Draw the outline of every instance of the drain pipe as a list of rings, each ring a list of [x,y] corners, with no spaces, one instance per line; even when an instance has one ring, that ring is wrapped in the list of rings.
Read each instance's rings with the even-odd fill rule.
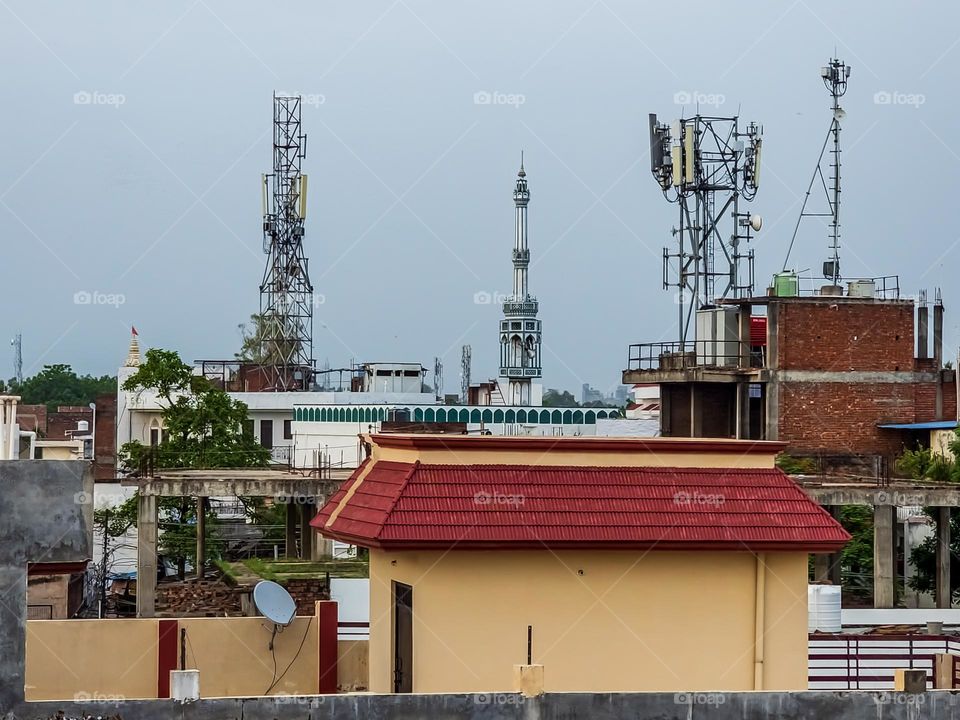
[[[765,553],[758,553],[756,557],[756,573],[755,626],[754,655],[754,691],[764,690],[765,633],[765,578],[766,574]]]

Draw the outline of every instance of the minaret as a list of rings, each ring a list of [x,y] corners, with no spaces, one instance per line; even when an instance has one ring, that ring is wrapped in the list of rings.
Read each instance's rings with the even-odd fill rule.
[[[513,293],[503,303],[504,317],[500,324],[500,341],[501,347],[500,376],[506,379],[506,395],[503,400],[509,405],[531,405],[531,381],[542,376],[540,352],[541,342],[541,322],[537,319],[538,301],[529,292],[528,279],[529,255],[527,229],[527,208],[530,196],[522,159],[514,191],[515,215],[515,244],[512,252],[513,266]]]

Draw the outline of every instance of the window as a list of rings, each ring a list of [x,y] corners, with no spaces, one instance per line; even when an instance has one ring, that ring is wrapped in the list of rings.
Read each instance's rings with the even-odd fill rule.
[[[285,419],[283,426],[283,437],[285,440],[289,440],[293,438],[292,429],[292,421],[289,419]]]
[[[254,437],[254,419],[249,419],[244,420],[242,430],[243,435],[247,437]]]
[[[273,420],[260,420],[260,443],[264,448],[273,449]]]

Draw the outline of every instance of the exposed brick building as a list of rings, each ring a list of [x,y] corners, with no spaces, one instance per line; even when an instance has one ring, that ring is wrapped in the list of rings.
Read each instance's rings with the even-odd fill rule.
[[[661,389],[661,431],[664,436],[736,437],[787,441],[790,454],[846,458],[892,458],[913,440],[908,432],[879,426],[957,418],[955,372],[942,367],[942,304],[933,307],[933,354],[929,350],[929,307],[905,300],[822,295],[818,296],[753,298],[702,312],[697,326],[716,329],[685,348],[667,344],[631,346],[631,367],[624,372],[624,382],[658,382]]]

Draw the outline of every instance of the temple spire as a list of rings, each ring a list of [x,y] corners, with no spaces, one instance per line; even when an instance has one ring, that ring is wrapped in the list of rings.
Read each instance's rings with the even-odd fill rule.
[[[124,363],[124,367],[139,367],[141,363],[141,355],[138,340],[138,334],[135,328],[131,328],[131,335],[127,358]]]

